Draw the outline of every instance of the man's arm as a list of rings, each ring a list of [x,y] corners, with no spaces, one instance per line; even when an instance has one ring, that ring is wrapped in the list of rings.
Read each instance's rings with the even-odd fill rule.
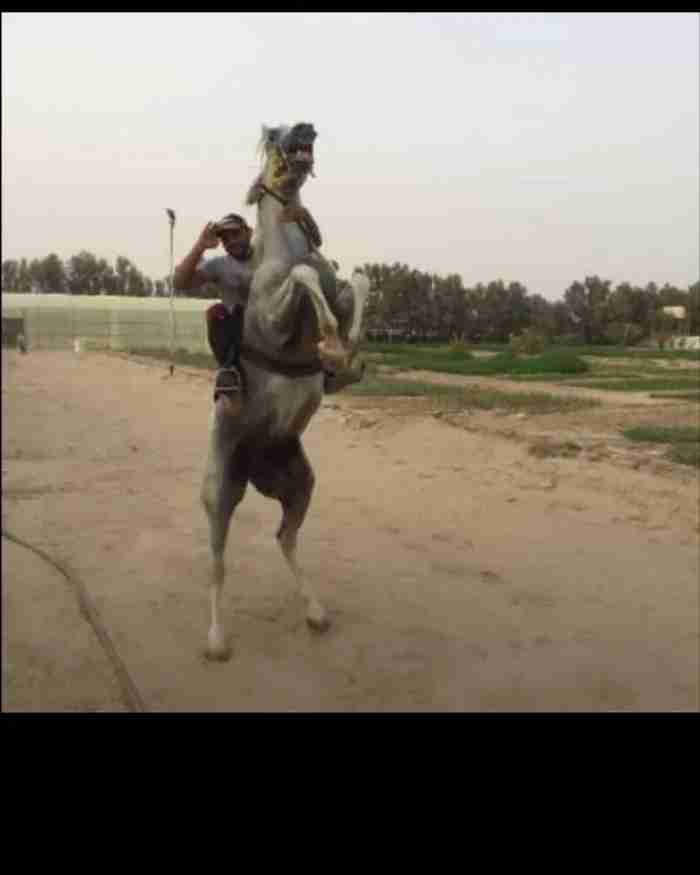
[[[199,288],[212,279],[200,270],[196,269],[206,249],[215,249],[219,244],[219,239],[212,229],[213,223],[209,222],[204,228],[191,251],[175,269],[173,279],[174,289],[178,291]]]

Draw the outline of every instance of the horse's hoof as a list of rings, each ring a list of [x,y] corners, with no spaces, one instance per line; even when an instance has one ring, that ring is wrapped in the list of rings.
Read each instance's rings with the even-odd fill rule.
[[[331,620],[325,615],[321,617],[306,616],[306,622],[309,629],[315,633],[321,634],[327,632],[331,625]]]
[[[225,640],[223,636],[217,629],[209,633],[207,648],[205,652],[206,658],[211,661],[224,662],[230,660],[232,651],[230,647]]]
[[[226,662],[230,660],[232,652],[230,647],[225,647],[215,650],[208,648],[205,652],[205,656],[208,661],[215,662]]]

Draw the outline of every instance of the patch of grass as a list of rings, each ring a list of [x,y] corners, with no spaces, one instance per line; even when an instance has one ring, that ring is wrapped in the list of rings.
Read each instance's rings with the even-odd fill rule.
[[[683,376],[679,375],[664,377],[631,377],[596,379],[569,382],[568,385],[585,388],[600,389],[614,391],[633,391],[640,392],[681,390],[694,390],[698,385],[698,375]]]
[[[646,426],[642,425],[625,430],[623,434],[628,440],[658,443],[666,443],[670,445],[665,455],[667,459],[677,463],[700,467],[700,427],[668,426]]]
[[[558,396],[540,392],[508,392],[474,386],[462,389],[467,405],[483,409],[506,409],[512,412],[523,412],[533,414],[544,414],[564,412],[571,412],[598,406],[600,402],[593,399],[586,399]]]
[[[676,463],[690,465],[700,468],[700,443],[676,443],[671,446],[666,454],[667,458]]]
[[[700,351],[690,350],[662,350],[644,348],[578,344],[574,346],[566,345],[552,345],[546,349],[550,352],[567,351],[579,356],[594,356],[602,358],[630,358],[641,361],[648,359],[700,361]],[[362,350],[371,354],[388,354],[395,353],[408,354],[418,351],[430,351],[437,354],[450,351],[448,344],[415,344],[364,341]],[[465,344],[466,351],[477,352],[481,351],[502,352],[508,349],[508,344],[483,342],[476,344]]]
[[[671,399],[694,401],[700,402],[700,390],[693,392],[658,393],[650,393],[650,398]]]
[[[515,374],[499,375],[504,379],[525,383],[530,382],[538,382],[559,383],[571,385],[570,378],[560,373],[513,373]]]
[[[357,396],[406,397],[422,397],[427,396],[460,398],[464,391],[459,387],[432,384],[415,381],[388,378],[383,379],[366,372],[364,379],[360,382],[350,386],[344,391],[350,395]]]
[[[668,350],[640,349],[632,347],[598,346],[576,346],[576,352],[581,355],[614,358],[620,357],[637,359],[641,360],[648,359],[675,360],[700,361],[700,351],[692,350]]]
[[[364,397],[423,397],[436,399],[442,409],[452,412],[470,408],[475,409],[490,410],[495,409],[534,414],[543,414],[574,411],[596,406],[601,402],[591,399],[566,398],[539,392],[507,392],[496,389],[478,386],[458,387],[380,377],[368,370],[362,382],[353,385],[346,390],[348,395]]]
[[[642,425],[627,429],[622,432],[627,439],[635,441],[666,443],[696,443],[700,442],[700,427]]]
[[[448,347],[423,347],[394,344],[392,348],[379,354],[375,351],[371,352],[371,359],[377,363],[405,370],[425,370],[469,376],[570,375],[585,373],[590,370],[590,366],[577,355],[568,350],[548,350],[540,355],[523,357],[514,355],[511,350],[502,350],[491,358],[474,358],[470,353]]]
[[[566,350],[551,349],[544,352],[540,355],[522,359],[517,359],[515,365],[510,372],[517,375],[552,374],[562,374],[567,375],[584,373],[590,370],[589,365],[576,354]]]

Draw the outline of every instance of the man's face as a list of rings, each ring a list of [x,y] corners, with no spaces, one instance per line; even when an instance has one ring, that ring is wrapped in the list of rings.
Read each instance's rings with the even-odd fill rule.
[[[239,258],[245,256],[249,246],[252,233],[250,228],[242,226],[220,232],[219,237],[226,253],[235,258]]]

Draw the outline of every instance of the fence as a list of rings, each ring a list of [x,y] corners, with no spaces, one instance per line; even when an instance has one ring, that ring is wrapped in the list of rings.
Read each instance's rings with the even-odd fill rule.
[[[24,321],[23,317],[7,317],[3,316],[2,321],[2,346],[16,347],[18,338],[20,334],[25,335]]]
[[[700,350],[700,336],[682,336],[680,337],[675,337],[671,339],[670,348],[678,350]]]
[[[61,301],[57,307],[54,300],[65,296],[30,296],[34,298],[42,297],[42,301],[33,300],[30,305],[17,307],[17,302],[4,300],[16,297],[3,295],[3,345],[15,345],[17,334],[23,333],[29,349],[72,349],[78,339],[82,349],[104,349],[128,351],[159,348],[169,349],[171,336],[170,311],[167,301],[154,302],[149,306],[149,298],[134,304],[134,299],[100,298],[76,301]],[[175,302],[174,348],[194,352],[209,352],[204,311],[212,302],[208,300],[180,299]]]

